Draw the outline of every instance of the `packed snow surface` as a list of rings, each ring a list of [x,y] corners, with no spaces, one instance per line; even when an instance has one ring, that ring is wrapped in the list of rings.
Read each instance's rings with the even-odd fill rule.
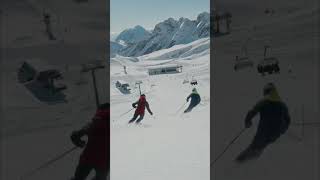
[[[209,42],[209,37],[187,45],[175,46],[169,49],[158,51],[142,57],[132,58],[127,58],[119,56],[111,59],[111,120],[111,179],[116,180],[130,179],[151,180],[192,180],[197,179],[202,180],[206,180],[210,179],[209,170],[210,172],[209,163],[210,156],[209,151],[209,143],[210,133],[209,129],[210,123],[209,117],[210,113],[210,67],[210,58],[208,42]],[[145,117],[140,125],[132,124],[128,125],[128,121],[133,117],[134,109],[126,114],[122,115],[132,108],[131,104],[139,99],[139,87],[134,84],[138,81],[142,81],[141,88],[142,93],[146,94],[146,98],[154,115],[152,116],[146,112]],[[190,81],[195,78],[198,82],[196,87],[202,99],[201,103],[194,108],[192,112],[185,114],[182,112],[187,108],[186,101],[186,97],[190,94],[193,87],[188,83],[182,84],[186,80]],[[183,65],[182,73],[170,74],[164,74],[148,76],[148,68],[171,66],[176,64]],[[130,94],[122,94],[115,86],[116,80],[124,80],[130,84],[132,90]],[[200,51],[194,50],[201,46],[207,47]],[[123,66],[126,66],[127,74],[124,73]],[[191,55],[182,56],[188,53]],[[179,51],[183,53],[177,53]]]

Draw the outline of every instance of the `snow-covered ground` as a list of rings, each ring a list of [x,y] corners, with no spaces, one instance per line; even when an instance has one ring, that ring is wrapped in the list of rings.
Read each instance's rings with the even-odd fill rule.
[[[111,78],[110,82],[111,92],[111,179],[116,180],[132,179],[149,180],[192,180],[197,179],[202,180],[206,180],[210,178],[210,170],[209,165],[210,155],[209,151],[210,125],[210,67],[209,38],[205,38],[186,45],[181,45],[175,46],[169,49],[158,51],[151,54],[136,58],[131,58],[118,56],[111,59]],[[128,125],[128,121],[133,117],[134,110],[122,116],[121,115],[132,108],[131,104],[139,98],[139,90],[134,82],[142,80],[141,89],[145,95],[154,114],[152,117],[147,112],[141,125]],[[190,80],[193,78],[199,82],[196,87],[201,96],[202,100],[201,104],[194,108],[192,112],[184,115],[183,111],[188,106],[184,104],[193,87],[188,83],[183,84],[184,80]],[[160,65],[169,65],[172,64],[178,64],[183,66],[183,72],[175,74],[167,74],[148,76],[148,68]],[[132,90],[131,94],[122,94],[115,86],[116,80],[123,80],[129,82]],[[127,74],[124,73],[123,66],[127,67]]]
[[[4,0],[0,2],[1,30],[0,43],[1,51],[1,102],[1,112],[0,179],[7,180],[18,180],[22,175],[63,152],[73,147],[69,137],[71,132],[89,122],[95,110],[95,102],[91,77],[90,73],[80,73],[82,63],[86,63],[93,60],[102,59],[106,56],[106,43],[102,37],[106,37],[105,5],[101,2],[91,1],[87,3],[78,4],[73,1],[57,0],[53,1],[33,0]],[[68,89],[64,91],[68,103],[61,103],[50,105],[37,99],[21,84],[17,80],[17,69],[23,60],[28,60],[31,64],[40,62],[42,66],[53,66],[62,72]],[[46,179],[69,179],[73,174],[78,161],[80,150],[75,151],[47,168],[37,172],[29,180]],[[101,102],[106,100],[109,94],[106,71],[101,69],[97,74]],[[57,41],[49,41],[45,31],[42,14],[44,10],[51,13],[53,33],[57,36]]]
[[[213,110],[211,114],[211,160],[213,161],[244,126],[244,119],[247,112],[262,96],[262,88],[268,82],[274,82],[278,88],[280,95],[289,108],[292,119],[292,125],[289,129],[288,133],[266,149],[260,159],[241,165],[236,165],[233,161],[240,152],[249,145],[256,131],[256,126],[246,131],[229,149],[224,155],[211,169],[211,178],[217,180],[258,180],[282,179],[299,180],[303,179],[314,180],[319,179],[319,126],[305,126],[304,133],[302,127],[293,124],[303,122],[319,122],[318,114],[319,92],[319,57],[317,53],[319,49],[319,31],[318,27],[319,7],[314,0],[302,1],[259,1],[245,0],[240,2],[235,0],[227,0],[223,1],[216,1],[216,9],[222,11],[226,10],[233,14],[232,31],[230,35],[218,37],[214,39],[213,57],[211,74],[213,85],[211,104]],[[256,68],[248,68],[236,72],[232,69],[235,62],[235,56],[243,56],[241,49],[247,40],[248,57],[256,64],[263,58],[264,45],[271,45],[271,50],[267,54],[278,58],[280,62],[280,74],[263,77],[257,73]],[[264,13],[266,8],[274,9],[275,13],[272,15]],[[257,125],[258,117],[254,121]],[[289,74],[289,68],[293,70]]]

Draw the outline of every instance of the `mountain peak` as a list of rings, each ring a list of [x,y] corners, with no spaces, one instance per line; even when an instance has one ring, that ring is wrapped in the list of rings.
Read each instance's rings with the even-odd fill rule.
[[[197,20],[198,22],[203,21],[208,21],[209,23],[210,19],[210,14],[207,12],[202,12],[204,13],[200,13],[197,18]]]
[[[154,29],[150,32],[149,32],[143,28],[143,31],[147,32],[148,35],[143,37],[149,37],[139,41],[134,40],[134,42],[130,41],[135,36],[129,36],[125,38],[122,37],[122,40],[128,43],[126,47],[119,52],[120,55],[125,56],[139,56],[151,53],[162,49],[166,49],[179,44],[186,44],[192,42],[201,38],[209,37],[210,31],[210,13],[204,12],[198,15],[197,19],[193,20],[188,19],[182,17],[177,20],[173,18],[169,18],[155,25]],[[142,31],[139,25],[130,30],[136,33]],[[127,32],[126,34],[131,34]]]
[[[143,30],[145,31],[147,30],[143,27],[139,25],[136,25],[133,29],[139,30]]]
[[[115,41],[118,42],[123,42],[127,44],[137,43],[138,42],[146,39],[149,38],[150,34],[150,32],[146,30],[146,29],[139,25],[138,25],[133,28],[130,28],[125,30],[119,34]]]

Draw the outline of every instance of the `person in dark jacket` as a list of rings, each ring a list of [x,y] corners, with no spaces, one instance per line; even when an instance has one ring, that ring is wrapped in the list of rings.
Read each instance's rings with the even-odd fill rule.
[[[136,108],[133,118],[128,122],[131,123],[135,121],[137,122],[135,123],[138,123],[143,120],[145,113],[145,109],[146,107],[150,115],[153,115],[152,111],[150,109],[149,104],[146,100],[146,98],[144,94],[142,94],[137,102],[136,102],[132,104],[133,108]],[[139,115],[139,119],[138,117]]]
[[[91,122],[80,130],[72,132],[71,137],[72,142],[77,146],[84,149],[82,153],[73,178],[72,180],[85,180],[92,170],[95,170],[96,174],[94,180],[105,180],[109,172],[110,166],[110,128],[109,124],[110,118],[110,103],[105,103],[107,104],[100,105],[93,118]],[[87,143],[81,139],[85,135],[89,137]]]
[[[52,31],[51,21],[51,17],[49,13],[45,12],[43,14],[43,21],[45,25],[46,30],[45,30],[49,38],[49,40],[56,40],[56,39],[53,34]]]
[[[185,113],[189,112],[196,106],[200,103],[201,99],[201,98],[196,89],[197,88],[193,88],[192,93],[187,97],[186,101],[188,102],[191,97],[191,101],[188,107],[184,112]]]
[[[264,98],[255,105],[252,110],[249,111],[245,119],[245,127],[249,129],[252,125],[252,120],[259,112],[260,116],[260,119],[257,131],[255,136],[252,142],[235,160],[240,163],[251,159],[258,158],[266,147],[270,144],[274,142],[283,134],[288,130],[290,123],[290,117],[288,109],[285,103],[281,100],[279,95],[274,84],[269,82],[264,88],[263,92]]]

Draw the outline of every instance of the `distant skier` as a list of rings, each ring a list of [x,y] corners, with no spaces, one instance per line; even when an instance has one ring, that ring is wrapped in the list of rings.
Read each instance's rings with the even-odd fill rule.
[[[235,160],[240,163],[251,159],[258,158],[262,153],[265,148],[270,144],[276,141],[280,136],[286,132],[289,127],[290,123],[290,116],[286,104],[282,102],[274,84],[273,83],[269,83],[264,87],[263,92],[264,98],[255,105],[252,110],[249,111],[245,119],[245,127],[249,129],[252,125],[252,120],[255,115],[260,114],[260,119],[257,131],[255,136],[252,142]]]
[[[123,66],[124,70],[124,73],[127,74],[127,70],[126,66]]]
[[[79,130],[72,133],[71,138],[72,142],[77,146],[82,148],[85,147],[80,157],[79,165],[78,163],[75,174],[72,180],[85,180],[90,173],[90,171],[95,170],[96,174],[94,180],[105,180],[109,171],[109,166],[110,156],[109,158],[110,150],[110,137],[109,133],[110,133],[109,127],[110,115],[110,103],[105,103],[107,104],[100,105],[93,118],[91,123]],[[86,135],[88,136],[88,142],[86,143],[81,138]]]
[[[43,15],[43,22],[45,23],[46,31],[47,34],[49,38],[49,40],[56,40],[56,39],[53,34],[52,31],[51,21],[51,17],[49,13],[44,12]]]
[[[193,108],[199,104],[201,100],[201,98],[196,89],[197,88],[193,88],[192,91],[192,93],[187,97],[186,101],[189,102],[190,97],[191,99],[191,101],[188,108],[183,112],[185,113],[190,112]]]
[[[142,94],[137,102],[136,102],[132,104],[133,108],[136,108],[133,118],[128,122],[131,123],[135,121],[137,122],[135,123],[138,123],[143,120],[145,112],[145,109],[146,107],[150,115],[153,115],[152,111],[150,109],[149,104],[146,100],[146,98],[144,94]],[[139,115],[139,119],[138,117]]]
[[[293,68],[291,64],[289,64],[288,69],[288,73],[291,74],[293,73]]]

